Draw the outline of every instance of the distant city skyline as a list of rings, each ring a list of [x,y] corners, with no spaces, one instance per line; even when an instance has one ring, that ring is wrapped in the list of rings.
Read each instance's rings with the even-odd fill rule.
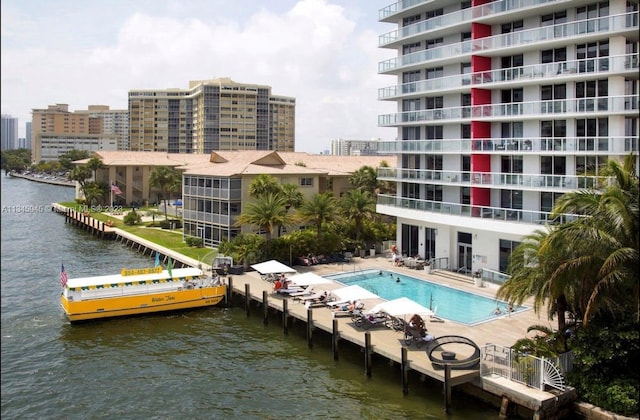
[[[394,77],[378,75],[378,63],[393,56],[393,51],[378,48],[378,35],[393,30],[393,26],[378,21],[378,10],[394,2],[377,0],[368,2],[313,0],[244,1],[241,8],[233,2],[196,0],[180,3],[144,0],[134,2],[114,0],[108,8],[96,3],[74,3],[73,8],[62,8],[57,4],[39,0],[26,2],[2,0],[2,112],[19,118],[19,137],[25,137],[25,123],[31,120],[31,110],[57,103],[67,103],[71,111],[86,109],[90,105],[107,105],[114,109],[127,109],[127,92],[132,89],[166,89],[184,87],[184,81],[228,77],[238,82],[270,85],[279,95],[296,97],[296,150],[318,153],[329,149],[331,140],[341,138],[380,138],[393,141],[395,130],[377,126],[377,115],[395,111],[394,104],[378,101],[378,89],[396,84]]]

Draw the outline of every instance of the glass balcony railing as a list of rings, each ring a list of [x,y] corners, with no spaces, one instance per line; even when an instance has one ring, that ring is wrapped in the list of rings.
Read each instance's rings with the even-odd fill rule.
[[[486,85],[486,88],[493,88],[506,83],[526,83],[530,81],[553,78],[556,84],[559,77],[584,77],[584,73],[604,73],[608,75],[625,74],[631,72],[637,72],[640,67],[640,54],[634,53],[618,56],[602,57],[541,64],[492,70],[487,71],[455,75],[418,81],[382,88],[378,92],[378,99],[383,100],[427,94],[427,92],[452,90],[467,86],[470,88],[479,85]]]
[[[538,211],[518,209],[511,209],[496,207],[464,204],[400,197],[382,194],[378,196],[377,205],[387,207],[381,213],[392,215],[402,215],[403,211],[412,210],[451,216],[471,217],[489,220],[514,222],[543,225],[548,224],[564,223],[568,221],[575,220],[578,216],[568,214],[552,217],[551,211]]]
[[[613,182],[613,178],[605,178],[594,176],[562,175],[529,174],[513,173],[476,172],[464,171],[453,171],[418,169],[391,168],[379,167],[377,177],[380,181],[399,182],[407,182],[444,185],[451,184],[463,186],[512,189],[569,190],[595,188],[601,186],[603,182],[607,185]]]
[[[639,20],[640,12],[635,11],[623,14],[597,18],[587,19],[533,29],[529,29],[441,46],[404,55],[380,62],[378,66],[379,73],[388,73],[398,71],[408,67],[425,65],[430,61],[480,52],[485,53],[489,51],[506,48],[517,48],[534,43],[563,40],[568,38],[583,37],[587,35],[601,35],[627,32],[632,30],[637,31],[639,27]],[[531,48],[538,48],[538,45]]]
[[[387,154],[462,154],[485,153],[512,153],[525,154],[529,153],[538,154],[546,152],[562,152],[566,154],[575,153],[585,154],[591,152],[599,154],[605,152],[609,154],[616,154],[623,155],[640,152],[639,144],[640,142],[636,136],[624,136],[622,137],[568,137],[504,138],[464,139],[378,141],[377,143],[379,152]]]
[[[394,126],[435,123],[440,124],[445,120],[494,120],[518,118],[540,118],[544,116],[551,117],[555,115],[602,113],[604,115],[637,115],[640,105],[640,96],[636,95],[617,96],[534,101],[479,105],[411,111],[382,115],[378,115],[378,125],[383,127],[388,126]]]
[[[414,23],[379,36],[379,46],[383,47],[392,43],[402,41],[406,39],[426,32],[444,27],[469,24],[473,21],[479,18],[509,11],[516,11],[525,7],[537,6],[543,4],[556,2],[560,0],[500,0],[489,3],[465,9],[457,10],[453,12]],[[421,2],[419,1],[408,5],[404,2],[396,3],[380,11],[380,18],[383,19],[393,14],[397,13],[403,9]]]

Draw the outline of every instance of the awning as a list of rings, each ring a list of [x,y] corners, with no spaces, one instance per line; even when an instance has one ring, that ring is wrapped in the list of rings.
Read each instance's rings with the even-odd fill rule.
[[[397,317],[416,314],[430,316],[434,314],[430,309],[412,300],[405,297],[400,298],[378,304],[370,310],[371,313],[384,312],[392,316]]]
[[[320,284],[325,284],[334,283],[334,281],[320,276],[312,272],[309,272],[301,274],[296,274],[287,278],[293,283],[300,286],[304,286]]]
[[[295,273],[296,270],[284,264],[283,264],[276,260],[272,260],[252,265],[250,266],[261,274],[291,273]]]
[[[374,298],[379,298],[379,296],[369,291],[358,285],[353,285],[333,290],[332,294],[336,295],[341,301],[349,301]]]

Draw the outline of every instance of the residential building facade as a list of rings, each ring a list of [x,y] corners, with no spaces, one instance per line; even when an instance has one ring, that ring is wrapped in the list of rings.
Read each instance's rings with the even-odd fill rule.
[[[331,141],[331,154],[344,156],[353,155],[366,155],[391,154],[388,150],[383,152],[378,150],[378,146],[381,140],[382,139],[363,140],[335,139]]]
[[[253,151],[218,151],[207,154],[171,154],[160,152],[99,151],[92,154],[103,162],[104,167],[96,171],[96,180],[107,185],[116,185],[123,194],[112,197],[115,204],[127,206],[136,206],[159,203],[158,191],[153,190],[149,184],[149,177],[155,166],[165,166],[174,167],[182,172],[182,190],[164,198],[170,201],[182,200],[183,236],[202,238],[205,246],[216,247],[223,239],[230,240],[239,234],[252,232],[252,226],[236,226],[237,217],[242,213],[244,204],[253,201],[248,192],[252,181],[262,173],[275,177],[279,183],[297,185],[304,198],[311,198],[314,194],[330,191],[336,198],[353,189],[349,179],[353,173],[364,166],[377,167],[388,157],[315,155],[299,152]],[[78,165],[88,163],[87,159],[73,162]],[[76,197],[81,199],[81,191],[76,187]],[[179,211],[173,206],[172,211]]]
[[[379,100],[396,102],[397,112],[379,116],[379,126],[397,128],[397,141],[381,143],[380,148],[397,154],[396,168],[379,168],[379,180],[397,182],[397,195],[379,195],[377,212],[398,217],[397,243],[401,253],[411,255],[419,254],[433,260],[436,267],[469,274],[481,270],[501,282],[513,249],[519,245],[523,237],[547,225],[570,219],[570,214],[553,220],[550,215],[555,202],[565,193],[596,186],[602,166],[610,159],[621,160],[631,153],[638,155],[639,116],[639,18],[637,1],[619,0],[592,2],[581,0],[520,0],[474,1],[417,0],[396,2],[380,10],[379,20],[397,27],[379,37],[379,47],[394,51],[394,57],[379,63],[379,73],[395,77],[395,84],[379,89]]]
[[[130,120],[130,151],[158,151],[170,153],[208,153],[219,150],[265,150],[294,151],[295,135],[295,98],[272,95],[270,86],[237,83],[227,78],[199,81],[190,81],[188,89],[132,90],[128,93]]]
[[[128,141],[128,110],[110,110],[108,106],[100,105],[90,105],[87,110],[70,112],[68,104],[56,104],[44,109],[32,109],[32,139],[31,146],[33,162],[58,160],[61,155],[73,149],[90,151],[109,150],[118,150],[118,145],[126,145]]]

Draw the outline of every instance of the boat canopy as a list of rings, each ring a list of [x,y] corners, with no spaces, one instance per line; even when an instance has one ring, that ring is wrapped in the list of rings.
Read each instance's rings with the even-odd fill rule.
[[[196,277],[203,276],[203,271],[197,268],[190,267],[186,268],[173,268],[170,276],[168,270],[157,270],[149,269],[150,272],[142,274],[123,275],[123,272],[129,272],[133,273],[147,269],[137,270],[124,270],[120,274],[69,279],[66,286],[70,289],[81,288],[120,287],[127,285],[132,285],[147,284],[164,281],[183,281]]]

